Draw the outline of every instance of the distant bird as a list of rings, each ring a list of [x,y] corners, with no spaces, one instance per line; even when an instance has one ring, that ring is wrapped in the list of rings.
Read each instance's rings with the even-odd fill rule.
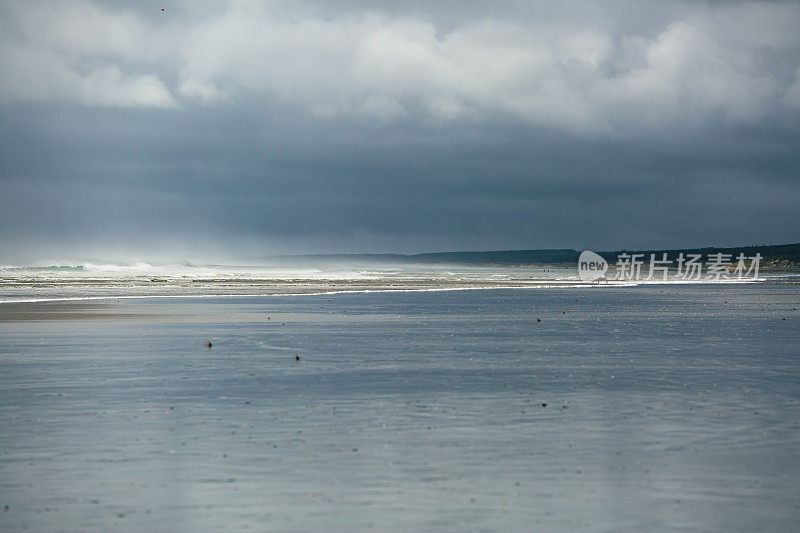
[[[160,11],[165,12],[165,9],[163,8],[160,9],[162,10]]]

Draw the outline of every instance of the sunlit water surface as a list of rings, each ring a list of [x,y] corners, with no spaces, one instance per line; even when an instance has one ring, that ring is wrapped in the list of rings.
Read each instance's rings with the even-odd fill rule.
[[[512,531],[797,531],[800,517],[800,284],[790,278],[750,284],[373,292],[308,295],[145,298],[0,304],[0,530],[7,531]]]

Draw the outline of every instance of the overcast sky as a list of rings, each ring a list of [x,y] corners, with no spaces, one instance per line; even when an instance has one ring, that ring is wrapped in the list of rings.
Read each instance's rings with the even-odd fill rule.
[[[88,257],[203,259],[303,252],[403,252],[564,247],[602,249],[799,242],[800,230],[800,2],[674,1],[324,1],[0,1],[0,263]]]

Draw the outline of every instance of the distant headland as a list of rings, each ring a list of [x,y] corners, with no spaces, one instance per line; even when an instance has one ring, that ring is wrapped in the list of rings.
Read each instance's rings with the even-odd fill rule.
[[[354,262],[404,264],[449,264],[483,266],[526,267],[570,267],[576,265],[581,251],[572,249],[540,249],[536,250],[468,251],[457,251],[411,254],[321,254],[278,256],[284,260],[312,260],[322,262]],[[800,243],[775,245],[757,245],[734,247],[710,247],[679,249],[621,250],[596,252],[611,264],[615,263],[619,254],[643,254],[648,259],[652,253],[661,258],[666,252],[668,260],[675,260],[680,253],[689,254],[702,254],[703,258],[710,254],[730,254],[734,259],[742,253],[748,258],[760,254],[761,258],[760,269],[768,271],[800,271]]]

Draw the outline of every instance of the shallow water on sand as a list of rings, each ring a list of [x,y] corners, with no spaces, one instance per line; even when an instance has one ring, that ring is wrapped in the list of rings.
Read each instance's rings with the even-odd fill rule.
[[[302,296],[155,299],[3,304],[0,315],[0,529],[10,531],[191,531],[208,530],[353,531],[438,530],[467,531],[795,531],[800,518],[800,284],[775,282],[763,284],[422,292],[387,292]]]

